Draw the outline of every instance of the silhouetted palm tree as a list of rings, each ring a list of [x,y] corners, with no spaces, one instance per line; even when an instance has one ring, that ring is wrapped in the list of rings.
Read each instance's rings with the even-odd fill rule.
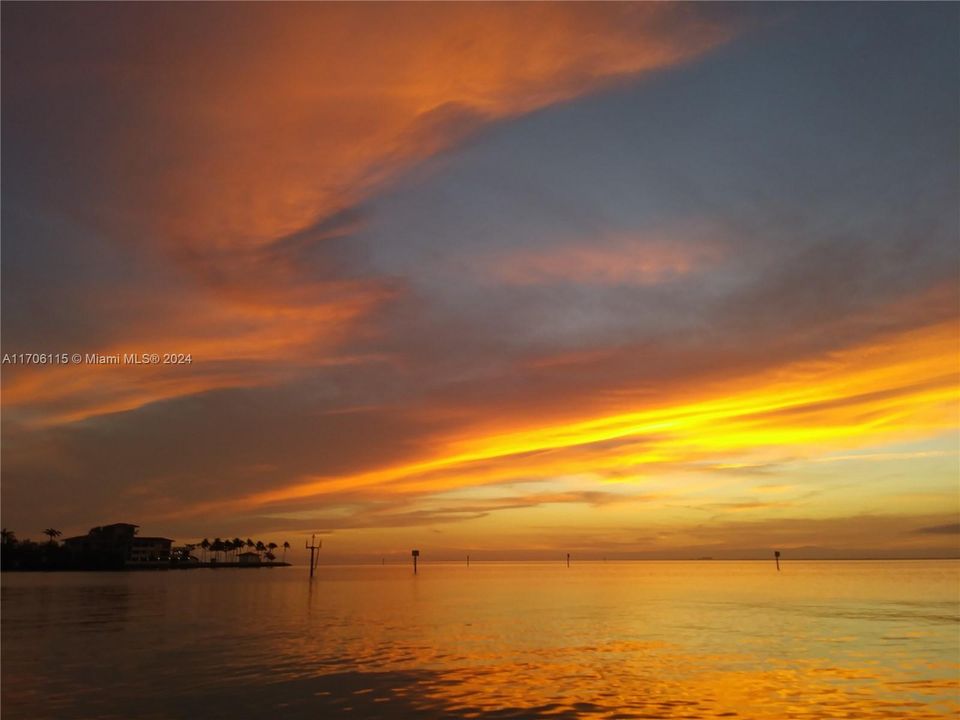
[[[267,552],[264,557],[269,561],[271,562],[275,560],[275,555],[271,552]]]
[[[286,551],[291,547],[288,541],[284,541],[283,546],[283,560],[285,563],[285,559]]]
[[[16,544],[17,540],[14,531],[8,530],[4,527],[0,533],[0,538],[2,538],[2,544],[7,545],[11,545]]]
[[[232,546],[234,553],[234,558],[236,562],[237,558],[238,552],[244,545],[244,541],[237,537],[235,537],[232,542]]]
[[[204,554],[204,560],[206,560],[206,557],[211,545],[210,541],[205,537],[200,544],[200,546]]]
[[[265,544],[261,541],[257,541],[256,546],[255,546],[258,553],[262,555],[266,550],[266,548]]]
[[[218,558],[218,553],[222,552],[225,548],[223,540],[218,537],[216,537],[211,545],[211,550],[213,550],[215,558],[219,559]]]
[[[273,554],[273,551],[278,548],[277,544],[273,542],[270,542],[267,546],[268,550],[270,554]]]
[[[55,538],[62,535],[62,532],[56,529],[52,528],[48,528],[43,531],[44,534],[49,536],[50,540],[48,542],[52,544],[55,543]]]

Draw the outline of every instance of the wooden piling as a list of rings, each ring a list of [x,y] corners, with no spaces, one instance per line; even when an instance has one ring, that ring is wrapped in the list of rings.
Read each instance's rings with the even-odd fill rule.
[[[305,543],[305,547],[311,551],[310,562],[310,577],[311,579],[314,575],[315,568],[320,555],[316,552],[322,547],[322,539],[319,544],[316,543],[315,533],[311,537],[310,545]]]

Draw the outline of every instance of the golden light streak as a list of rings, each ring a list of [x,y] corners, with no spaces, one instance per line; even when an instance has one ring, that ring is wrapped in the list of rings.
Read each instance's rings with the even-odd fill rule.
[[[657,464],[692,463],[737,455],[756,455],[788,449],[792,455],[816,456],[840,448],[858,447],[880,439],[921,437],[958,426],[957,328],[952,321],[833,354],[817,361],[792,365],[757,377],[742,378],[738,383],[709,387],[700,399],[672,402],[666,397],[655,407],[554,426],[519,429],[490,436],[449,442],[444,453],[421,461],[348,476],[311,478],[293,486],[251,495],[235,504],[237,508],[249,508],[371,486],[387,492],[428,492],[531,476],[546,477],[584,472],[602,473],[620,468],[655,468]],[[595,444],[625,439],[635,444],[628,452]]]

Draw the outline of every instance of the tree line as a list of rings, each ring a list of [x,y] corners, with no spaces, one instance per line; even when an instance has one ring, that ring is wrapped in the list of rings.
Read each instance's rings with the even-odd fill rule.
[[[3,528],[0,532],[0,566],[7,569],[38,569],[42,570],[67,569],[71,567],[71,558],[66,548],[56,543],[56,538],[63,534],[56,528],[48,528],[42,531],[49,539],[45,542],[36,542],[29,539],[19,540],[14,531]]]
[[[234,562],[238,560],[239,553],[246,548],[246,552],[256,552],[261,558],[271,562],[276,560],[275,550],[282,548],[283,559],[285,563],[285,556],[291,545],[285,540],[281,546],[274,542],[265,543],[261,540],[254,541],[251,537],[244,540],[240,538],[224,539],[218,537],[211,541],[206,537],[199,543],[184,545],[185,549],[188,555],[199,549],[202,555],[201,560],[205,562],[211,559],[215,562],[226,562],[232,553]]]

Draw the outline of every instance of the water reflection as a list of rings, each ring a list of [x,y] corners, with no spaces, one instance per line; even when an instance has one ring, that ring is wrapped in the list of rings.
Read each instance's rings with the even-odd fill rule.
[[[205,572],[3,575],[3,706],[4,718],[240,718],[276,715],[286,718],[356,717],[765,718],[929,718],[955,716],[960,708],[957,588],[960,563],[917,563],[809,563],[772,578],[766,567],[749,563],[609,563],[561,569],[546,565],[425,566],[417,578],[398,567],[323,568],[311,584],[299,569],[230,573]]]

